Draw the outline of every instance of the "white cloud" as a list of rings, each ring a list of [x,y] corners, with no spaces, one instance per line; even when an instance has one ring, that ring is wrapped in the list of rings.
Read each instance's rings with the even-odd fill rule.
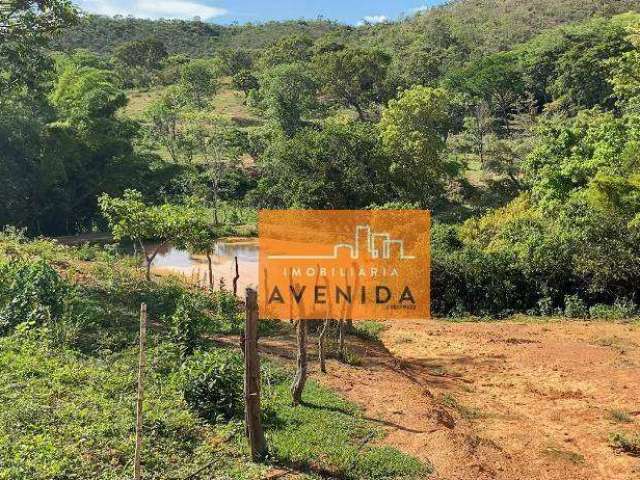
[[[369,16],[365,16],[362,21],[358,23],[358,25],[371,24],[376,24],[383,23],[389,21],[389,17],[382,15],[371,15]]]
[[[431,6],[427,5],[422,5],[424,6],[419,6],[411,9],[412,14],[413,13],[416,13],[426,11],[432,8]]]
[[[122,16],[132,15],[136,17],[156,19],[159,18],[171,18],[190,19],[197,16],[203,19],[208,19],[224,15],[229,13],[224,9],[190,1],[176,0],[80,0],[80,7],[89,12],[104,15],[124,15]]]

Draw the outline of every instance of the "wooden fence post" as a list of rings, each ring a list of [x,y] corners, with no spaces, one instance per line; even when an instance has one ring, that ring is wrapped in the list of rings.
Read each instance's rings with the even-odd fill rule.
[[[143,434],[143,411],[144,389],[144,373],[146,365],[146,355],[145,350],[147,318],[147,305],[142,302],[140,312],[139,349],[138,381],[137,390],[136,419],[136,432],[135,443],[134,466],[134,480],[141,480],[142,476],[141,457]]]
[[[320,367],[320,371],[323,373],[327,372],[326,368],[326,364],[325,343],[326,335],[329,323],[329,319],[325,319],[319,333],[318,342],[318,351]]]
[[[244,351],[245,367],[244,392],[245,396],[245,415],[246,431],[253,461],[257,462],[263,459],[267,452],[266,442],[261,421],[260,392],[260,366],[257,346],[258,334],[258,315],[257,294],[254,289],[246,288],[246,314]]]
[[[291,387],[292,401],[294,407],[302,403],[302,394],[307,378],[308,363],[307,358],[307,321],[302,319],[297,321],[297,350],[296,361],[297,367],[295,376]]]
[[[235,267],[235,275],[233,279],[233,292],[234,296],[237,296],[238,280],[240,276],[239,274],[238,257],[236,256],[234,257]]]

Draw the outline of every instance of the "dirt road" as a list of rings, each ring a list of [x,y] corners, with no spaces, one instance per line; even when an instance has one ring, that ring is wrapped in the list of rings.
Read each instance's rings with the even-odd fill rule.
[[[356,367],[329,361],[329,374],[321,375],[313,363],[314,377],[363,407],[364,414],[389,430],[384,442],[432,463],[435,470],[434,478],[451,480],[500,479],[626,480],[640,478],[640,459],[613,450],[609,438],[613,432],[636,432],[640,430],[640,329],[639,325],[577,322],[525,323],[510,322],[490,323],[430,322],[389,322],[379,345],[355,339],[348,346],[362,363]],[[265,339],[265,346],[283,340]]]

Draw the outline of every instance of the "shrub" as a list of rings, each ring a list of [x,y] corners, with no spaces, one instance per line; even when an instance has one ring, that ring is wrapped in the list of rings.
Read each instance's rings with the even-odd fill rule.
[[[486,252],[470,246],[462,249],[448,252],[435,247],[432,259],[432,311],[447,315],[454,313],[468,313],[480,315],[501,315],[515,311],[525,311],[535,305],[537,297],[537,285],[527,276],[514,255],[502,252]]]
[[[0,264],[0,333],[5,332],[19,324],[26,322],[40,325],[59,320],[63,314],[65,297],[68,291],[68,285],[49,264],[43,261],[31,262],[20,261],[10,264]]]
[[[243,412],[243,379],[244,369],[242,356],[234,352],[223,350],[215,350],[207,353],[197,352],[183,365],[184,381],[183,393],[186,403],[203,418],[211,422],[225,421],[242,418]]]
[[[553,315],[554,311],[553,300],[549,297],[545,296],[545,297],[539,299],[537,303],[537,308],[541,316],[549,316]]]
[[[566,295],[564,301],[565,307],[564,313],[566,317],[571,318],[586,318],[589,312],[588,311],[585,302],[577,295]]]
[[[592,318],[597,319],[620,320],[632,317],[636,315],[638,310],[635,303],[627,299],[616,299],[613,305],[599,304],[594,305],[589,309],[589,313]]]
[[[178,344],[183,358],[192,354],[194,350],[198,345],[201,333],[204,329],[208,319],[203,309],[206,307],[205,300],[201,296],[185,293],[180,298],[175,311],[171,318],[171,330],[174,341]]]

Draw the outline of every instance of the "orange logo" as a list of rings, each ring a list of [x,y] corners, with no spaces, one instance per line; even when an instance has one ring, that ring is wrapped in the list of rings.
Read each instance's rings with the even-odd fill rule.
[[[430,215],[428,211],[408,210],[353,211],[345,210],[262,210],[259,214],[259,305],[261,318],[297,319],[424,319],[430,317]]]

